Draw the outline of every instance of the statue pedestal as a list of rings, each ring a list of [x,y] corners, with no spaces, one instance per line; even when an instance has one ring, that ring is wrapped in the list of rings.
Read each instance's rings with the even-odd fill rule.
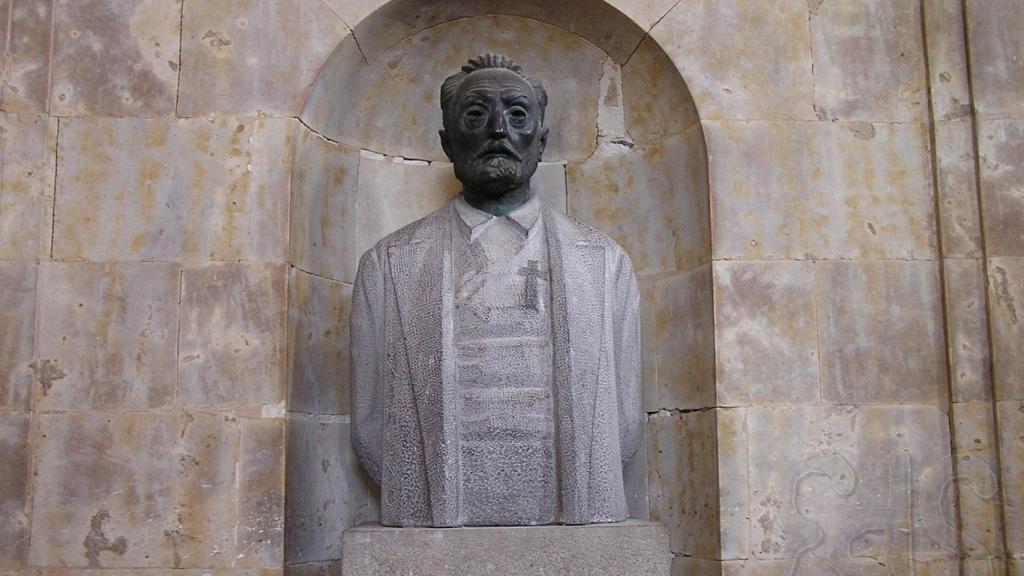
[[[570,526],[447,528],[389,528],[374,524],[365,524],[346,530],[343,539],[343,575],[348,576],[508,576],[572,575],[669,576],[671,560],[667,530],[662,525],[646,521],[630,520],[622,523]]]

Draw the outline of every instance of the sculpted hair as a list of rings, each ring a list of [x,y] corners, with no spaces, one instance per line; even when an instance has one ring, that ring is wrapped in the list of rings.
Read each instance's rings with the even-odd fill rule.
[[[448,129],[452,113],[451,108],[454,102],[454,96],[459,86],[466,77],[473,72],[486,69],[507,69],[517,74],[529,83],[537,97],[540,110],[541,123],[543,123],[548,99],[546,91],[542,83],[538,80],[527,76],[522,66],[504,55],[492,53],[487,53],[470,59],[467,64],[462,67],[460,71],[446,78],[441,86],[440,95],[440,103],[442,111],[442,120],[444,128]]]

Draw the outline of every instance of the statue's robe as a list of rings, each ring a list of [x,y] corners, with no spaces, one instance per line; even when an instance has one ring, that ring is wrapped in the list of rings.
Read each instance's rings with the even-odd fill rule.
[[[361,258],[354,287],[350,329],[352,358],[352,434],[354,449],[369,474],[381,486],[381,523],[396,526],[457,526],[466,524],[460,467],[462,448],[454,306],[455,283],[452,254],[454,202],[384,238]],[[640,382],[639,295],[631,263],[625,252],[602,232],[550,209],[541,209],[548,256],[552,347],[554,432],[558,498],[557,523],[578,524],[621,521],[628,516],[623,480],[623,462],[632,456],[640,444],[643,431]]]

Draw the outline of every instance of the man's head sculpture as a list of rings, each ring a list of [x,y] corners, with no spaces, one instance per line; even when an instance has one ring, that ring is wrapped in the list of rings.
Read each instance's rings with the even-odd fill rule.
[[[530,198],[529,182],[537,167],[546,146],[548,129],[543,125],[548,96],[541,82],[527,76],[522,67],[506,56],[489,53],[471,59],[459,72],[448,77],[441,86],[440,97],[444,127],[439,133],[444,151],[454,165],[455,175],[463,185],[467,201],[490,212],[506,213]]]

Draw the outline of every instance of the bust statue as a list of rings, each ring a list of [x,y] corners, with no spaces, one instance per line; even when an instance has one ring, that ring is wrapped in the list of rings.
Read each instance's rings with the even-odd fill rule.
[[[352,439],[357,456],[381,489],[381,524],[392,526],[455,526],[573,524],[622,521],[628,517],[622,466],[637,450],[643,433],[640,381],[639,295],[631,263],[625,251],[602,232],[543,206],[530,183],[548,140],[544,122],[547,94],[542,84],[504,55],[486,54],[473,59],[441,85],[442,145],[464,190],[441,209],[385,237],[361,257],[354,287],[351,317],[352,397]]]

